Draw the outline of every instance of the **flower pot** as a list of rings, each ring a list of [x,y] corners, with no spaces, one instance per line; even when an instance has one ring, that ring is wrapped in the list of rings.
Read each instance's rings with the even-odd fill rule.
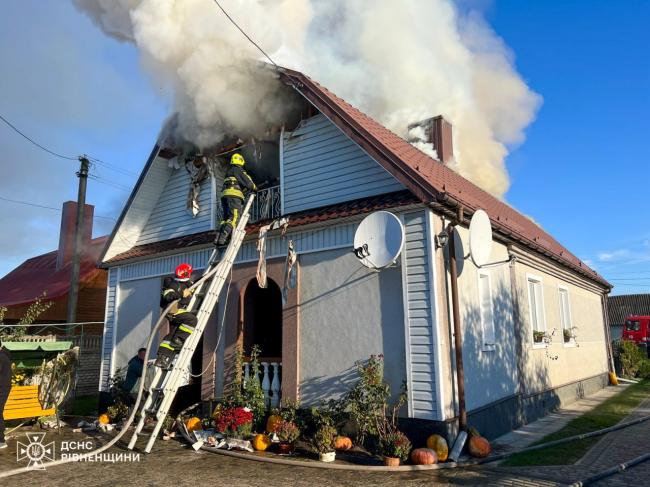
[[[400,464],[400,459],[397,457],[385,457],[387,456],[383,457],[384,465],[385,465],[389,467],[398,467]]]
[[[282,442],[278,444],[279,454],[287,455],[293,453],[294,449],[294,444],[290,443],[284,443]]]
[[[336,452],[329,452],[325,453],[319,453],[319,460],[323,462],[332,462],[334,461],[336,456]]]

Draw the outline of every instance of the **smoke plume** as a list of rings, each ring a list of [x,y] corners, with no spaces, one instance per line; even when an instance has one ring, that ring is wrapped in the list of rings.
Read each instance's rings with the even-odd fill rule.
[[[462,14],[451,0],[372,0],[221,0],[221,4],[249,35],[279,64],[302,71],[406,139],[408,124],[442,113],[454,126],[455,170],[496,196],[502,197],[510,185],[505,163],[509,146],[523,142],[524,130],[533,119],[542,99],[517,74],[510,50],[477,13]],[[154,81],[172,87],[181,135],[202,148],[219,142],[228,134],[255,135],[282,119],[286,102],[275,74],[256,63],[264,57],[228,20],[212,0],[73,0],[105,33],[120,40],[134,43],[141,52],[142,64]],[[418,147],[426,151],[431,150],[420,143]]]

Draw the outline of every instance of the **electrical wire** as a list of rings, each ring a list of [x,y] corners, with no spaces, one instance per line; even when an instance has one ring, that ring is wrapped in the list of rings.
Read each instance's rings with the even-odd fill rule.
[[[247,34],[234,20],[228,13],[221,5],[218,0],[213,0],[214,2],[224,14],[233,25],[253,44],[269,61],[272,64],[278,69],[280,68],[267,53]]]
[[[90,179],[106,185],[111,186],[115,188],[126,192],[130,192],[132,190],[131,189],[125,186],[94,174],[89,174],[88,177]]]
[[[16,200],[0,196],[0,200],[1,200],[17,204],[19,204],[46,209],[58,211],[62,211],[62,209],[60,208],[53,207],[37,204],[24,201]],[[105,219],[113,221],[117,221],[115,218],[99,215],[93,215],[93,218]]]
[[[3,122],[17,133],[37,147],[52,155],[63,159],[70,160],[78,160],[78,157],[66,156],[53,151],[47,148],[34,140],[21,131],[10,122],[4,117],[0,113],[0,118]]]
[[[108,163],[100,159],[89,156],[85,156],[93,163],[105,168],[122,174],[128,176],[137,176],[138,174],[132,171],[127,170],[119,167],[113,164]]]

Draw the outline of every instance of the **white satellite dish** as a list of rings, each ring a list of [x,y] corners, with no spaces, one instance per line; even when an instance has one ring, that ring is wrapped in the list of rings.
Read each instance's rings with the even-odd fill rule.
[[[359,225],[354,236],[354,252],[364,266],[374,269],[380,269],[394,264],[403,250],[405,239],[404,227],[398,217],[388,211],[380,211],[368,215]]]
[[[475,265],[479,267],[486,265],[491,257],[492,243],[492,230],[490,220],[488,215],[484,210],[480,209],[473,214],[470,224],[469,231],[469,245],[470,255]]]

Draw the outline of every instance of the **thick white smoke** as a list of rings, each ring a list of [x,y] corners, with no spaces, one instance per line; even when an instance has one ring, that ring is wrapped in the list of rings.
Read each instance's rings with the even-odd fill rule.
[[[456,170],[499,198],[508,190],[509,180],[504,161],[509,145],[523,141],[523,130],[533,119],[542,98],[532,92],[516,72],[510,51],[478,14],[461,15],[451,0],[221,0],[221,4],[278,64],[301,70],[405,138],[408,124],[442,113],[454,126]],[[226,133],[260,134],[269,123],[280,122],[285,102],[274,74],[253,62],[264,58],[225,17],[212,0],[72,0],[83,11],[109,35],[135,43],[142,53],[143,65],[156,81],[173,87],[181,134],[201,147],[219,142]]]

